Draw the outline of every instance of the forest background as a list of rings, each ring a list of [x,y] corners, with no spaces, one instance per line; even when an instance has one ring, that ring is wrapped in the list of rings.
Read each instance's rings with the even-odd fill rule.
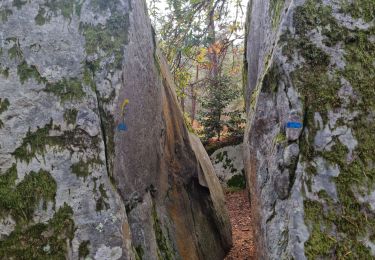
[[[149,11],[159,45],[169,64],[176,84],[177,95],[189,129],[199,135],[209,152],[223,146],[242,142],[245,123],[244,104],[242,92],[243,81],[242,77],[244,49],[244,25],[247,0],[148,0]]]

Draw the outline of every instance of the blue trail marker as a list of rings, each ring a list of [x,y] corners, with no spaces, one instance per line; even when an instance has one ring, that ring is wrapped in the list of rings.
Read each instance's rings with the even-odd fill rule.
[[[287,128],[298,129],[302,128],[303,126],[303,124],[299,122],[288,122],[286,126]]]
[[[121,131],[127,131],[128,129],[125,123],[120,123],[118,126],[118,130]]]
[[[124,132],[128,130],[128,128],[124,121],[125,121],[125,110],[127,106],[129,103],[129,99],[124,99],[124,100],[121,106],[121,114],[122,122],[118,125],[117,130],[120,131],[124,131]]]

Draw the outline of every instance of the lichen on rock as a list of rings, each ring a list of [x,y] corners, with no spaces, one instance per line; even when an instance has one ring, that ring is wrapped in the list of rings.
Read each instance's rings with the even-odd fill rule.
[[[107,69],[95,70],[95,76],[91,73],[88,81],[87,71],[89,62],[86,58],[85,39],[79,25],[94,17],[88,1],[73,1],[48,0],[44,1],[7,1],[1,6],[10,10],[2,15],[0,64],[1,69],[0,88],[2,93],[1,102],[1,145],[0,166],[5,170],[16,164],[19,179],[13,186],[8,182],[0,188],[0,193],[7,192],[14,195],[2,197],[4,204],[8,208],[1,217],[1,226],[6,225],[0,239],[2,256],[24,259],[56,257],[78,259],[80,253],[93,258],[103,242],[111,240],[106,244],[112,248],[124,244],[124,252],[116,252],[125,258],[133,256],[128,231],[121,231],[122,225],[127,221],[125,210],[118,195],[112,186],[107,172],[105,152],[97,101],[99,92],[95,92],[93,86],[111,78]],[[43,193],[47,188],[53,189],[53,201],[49,200],[50,193]],[[25,219],[26,215],[29,223],[21,228],[19,219]],[[56,224],[64,226],[58,228],[59,235],[51,235]],[[79,245],[86,241],[90,242],[90,251]],[[96,227],[102,223],[103,229],[99,236]],[[47,183],[44,172],[48,172],[51,181]],[[24,248],[15,242],[20,240],[25,241]],[[23,185],[24,194],[19,190],[18,185]],[[107,15],[102,15],[100,19],[105,21]],[[14,204],[16,209],[9,208]]]
[[[0,106],[1,121],[0,134],[0,168],[5,170],[0,176],[0,227],[5,227],[0,234],[0,258],[30,259],[34,258],[103,259],[152,259],[158,256],[173,259],[188,255],[198,259],[223,258],[230,245],[229,220],[225,217],[221,192],[199,182],[202,164],[200,155],[195,154],[175,96],[173,83],[166,64],[157,49],[144,1],[126,0],[105,1],[101,0],[42,0],[38,1],[8,0],[1,4],[5,11],[0,13],[0,89],[2,94]],[[131,100],[124,117],[120,110],[124,98]],[[128,132],[116,132],[118,123],[125,120]],[[226,232],[218,232],[218,226],[225,228]],[[153,208],[158,215],[152,218]]]
[[[300,259],[333,258],[348,257],[362,259],[373,257],[373,250],[367,238],[373,233],[375,213],[364,201],[358,200],[358,191],[361,190],[366,197],[375,189],[372,155],[375,150],[373,139],[374,109],[374,90],[371,78],[374,73],[375,45],[371,38],[375,29],[373,12],[375,5],[374,1],[286,1],[287,11],[283,14],[278,25],[279,34],[271,32],[272,22],[267,21],[252,12],[248,32],[247,61],[254,60],[248,65],[250,69],[262,64],[267,64],[269,52],[273,66],[262,65],[247,85],[252,92],[254,102],[248,105],[249,120],[247,144],[245,151],[246,171],[253,201],[253,210],[257,216],[255,227],[260,226],[258,240],[260,255],[265,254],[272,258],[289,257]],[[287,126],[287,139],[299,148],[296,156],[291,157],[283,137],[286,121],[300,121],[302,126],[297,137],[291,137]],[[296,159],[295,166],[289,168],[290,179],[285,178],[285,185],[281,185],[288,156]],[[273,136],[276,141],[273,145],[265,146],[261,145],[262,140],[267,143],[267,138],[261,137],[261,133],[266,136]],[[279,73],[275,83],[269,80],[274,65],[278,67]],[[258,35],[256,27],[265,21],[267,33]],[[301,114],[301,118],[294,120],[288,116],[294,110]],[[265,39],[271,43],[259,49],[256,44]],[[279,231],[280,225],[289,229],[287,238]],[[282,207],[287,215],[286,219],[275,210]],[[280,200],[275,199],[271,183],[278,184],[274,186]],[[259,1],[253,1],[253,8],[262,5]],[[256,56],[250,49],[258,48],[259,52]],[[282,241],[283,247],[274,247],[278,242]],[[278,110],[276,115],[271,108]],[[303,223],[300,219],[303,211]],[[284,189],[289,189],[288,196]]]
[[[232,186],[233,188],[237,188],[244,189],[245,187],[243,172],[243,148],[242,144],[233,146],[229,146],[216,150],[210,157],[210,158],[215,169],[215,172],[224,187],[228,186]]]
[[[14,230],[8,234],[6,238],[0,241],[0,257],[5,258],[20,258],[24,259],[29,258],[55,256],[65,256],[68,250],[66,243],[67,239],[73,240],[75,230],[74,223],[72,219],[72,209],[66,204],[57,210],[53,217],[46,223],[33,223],[32,217],[42,201],[43,209],[47,209],[47,203],[55,203],[57,184],[49,172],[41,170],[38,173],[32,172],[26,175],[23,180],[15,184],[18,177],[15,163],[8,171],[0,175],[0,217],[3,218],[9,215],[15,222]],[[43,249],[48,246],[48,250]]]

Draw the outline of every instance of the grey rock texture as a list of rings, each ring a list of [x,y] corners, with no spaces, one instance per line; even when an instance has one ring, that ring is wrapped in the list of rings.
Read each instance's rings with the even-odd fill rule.
[[[298,140],[300,136],[302,131],[302,127],[289,127],[287,126],[286,129],[286,136],[289,142],[290,141],[296,141]],[[302,117],[299,112],[295,110],[291,110],[289,113],[288,120],[287,124],[289,123],[294,124],[302,124]]]
[[[373,205],[375,186],[374,158],[375,150],[374,133],[375,89],[373,81],[375,56],[375,45],[373,39],[375,31],[375,2],[371,0],[351,1],[321,0],[251,0],[248,7],[245,81],[248,123],[244,144],[245,171],[250,192],[258,259],[336,259],[348,257],[354,259],[370,259],[374,257],[375,213]]]
[[[243,148],[242,144],[238,144],[240,145],[229,146],[216,150],[210,157],[212,163],[214,167],[216,175],[217,175],[221,183],[224,187],[227,186],[227,183],[233,176],[243,174],[244,167],[243,162]]]
[[[144,1],[132,0],[51,1],[43,0],[31,1],[8,0],[0,2],[0,259],[47,259],[53,256],[62,259],[222,259],[231,246],[230,226],[224,206],[222,190],[217,188],[217,179],[204,169],[211,167],[197,140],[191,141],[175,96],[173,83],[166,64],[157,49]],[[119,131],[117,127],[121,122],[127,125],[128,131]],[[124,99],[129,99],[129,104],[123,108]]]

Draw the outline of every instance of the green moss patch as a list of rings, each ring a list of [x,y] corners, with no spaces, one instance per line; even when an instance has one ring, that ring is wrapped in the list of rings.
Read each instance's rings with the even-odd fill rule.
[[[294,24],[296,28],[297,36],[293,37],[288,32],[282,38],[287,44],[282,53],[292,59],[293,53],[285,48],[290,48],[304,58],[305,62],[291,74],[293,83],[303,98],[305,109],[304,124],[309,131],[301,139],[301,158],[305,161],[307,178],[313,178],[317,171],[312,161],[317,157],[322,157],[332,165],[338,165],[341,174],[335,179],[339,201],[334,203],[326,194],[319,192],[320,201],[305,201],[305,222],[309,227],[311,235],[309,239],[305,244],[305,252],[309,259],[327,258],[348,259],[367,259],[371,258],[370,250],[362,243],[361,239],[375,232],[375,215],[370,209],[368,204],[358,202],[353,191],[358,187],[369,191],[375,188],[375,170],[371,168],[375,151],[375,132],[371,115],[375,110],[373,79],[375,69],[372,65],[375,59],[375,44],[368,39],[375,31],[374,27],[367,30],[351,30],[339,25],[332,15],[332,8],[323,4],[322,1],[309,0],[302,6],[297,7],[294,16]],[[318,111],[323,118],[324,123],[328,123],[328,113],[344,106],[350,111],[359,113],[357,117],[350,121],[339,120],[336,125],[344,125],[351,128],[355,137],[358,142],[358,146],[352,155],[355,160],[347,162],[348,149],[335,137],[331,151],[315,151],[314,146],[314,138],[317,131],[314,121],[314,114]],[[344,56],[346,65],[343,70],[329,66],[329,56],[309,41],[309,32],[319,26],[325,38],[323,42],[326,46],[341,44],[346,52]],[[342,78],[347,79],[353,88],[354,96],[350,100],[350,105],[344,105],[338,95]],[[371,6],[368,11],[375,7],[375,2],[371,1]],[[350,14],[355,18],[355,9]]]
[[[47,82],[46,81],[46,79],[42,77],[36,67],[37,66],[31,65],[29,66],[26,61],[24,61],[18,65],[17,69],[17,73],[20,79],[21,84],[23,84],[28,80],[32,78],[36,80],[39,84]]]
[[[333,256],[334,251],[334,247],[337,242],[333,237],[328,235],[329,231],[326,226],[330,226],[330,220],[323,218],[324,214],[323,207],[320,203],[308,200],[304,201],[305,216],[309,221],[311,231],[310,238],[305,245],[305,248],[308,259],[316,259],[316,257],[322,257]]]
[[[272,18],[272,26],[275,30],[276,29],[278,24],[280,21],[281,16],[283,9],[285,1],[286,0],[270,0],[270,15]]]
[[[108,210],[110,207],[109,203],[106,201],[108,198],[108,196],[104,187],[104,184],[100,184],[99,186],[99,190],[100,196],[98,200],[97,199],[96,207],[96,211]]]
[[[327,258],[348,259],[368,259],[372,257],[369,248],[363,245],[362,242],[355,238],[360,237],[365,235],[363,227],[369,225],[373,225],[374,221],[362,218],[363,224],[357,222],[357,217],[354,218],[345,211],[340,213],[330,210],[324,210],[323,205],[318,202],[308,200],[304,202],[305,206],[305,217],[310,228],[310,238],[305,244],[305,249],[308,259]],[[362,206],[355,202],[352,206],[353,213],[357,211],[355,215],[362,215],[360,213]],[[339,232],[336,236],[336,227],[340,228]],[[340,209],[339,205],[333,205],[333,207]],[[351,198],[350,202],[354,202]]]
[[[130,23],[129,18],[129,13],[123,13],[123,10],[118,10],[119,1],[117,0],[112,1],[98,0],[94,0],[90,2],[92,7],[96,12],[103,12],[110,11],[111,15],[104,24],[93,25],[91,24],[81,24],[80,28],[86,40],[86,51],[88,55],[92,55],[97,54],[100,58],[95,62],[99,64],[100,60],[105,60],[110,69],[121,69],[121,65],[123,60],[123,54],[125,45],[128,44],[128,31]]]
[[[66,124],[71,124],[75,125],[76,124],[76,120],[78,112],[74,107],[73,109],[69,109],[64,112],[64,120],[68,123]]]
[[[48,201],[54,201],[57,187],[56,182],[48,172],[42,170],[37,173],[32,172],[24,177],[26,178],[16,185],[15,182],[17,178],[17,174],[16,165],[13,165],[6,173],[0,176],[0,215],[4,216],[10,214],[16,221],[18,223],[31,221],[35,209],[38,205],[40,201],[43,201],[45,209]]]
[[[106,152],[106,161],[107,169],[111,180],[115,185],[115,181],[113,177],[113,163],[115,152],[115,145],[114,141],[115,131],[115,121],[113,116],[102,107],[110,100],[106,100],[102,98],[101,99],[99,94],[98,97],[98,104],[100,116],[101,120],[102,120],[101,125],[102,129],[101,129],[104,136],[104,140]],[[109,98],[112,99],[112,97]]]
[[[119,2],[118,0],[106,1],[108,0],[92,0],[91,3],[91,4],[95,10],[101,12],[105,12],[109,10],[112,11],[116,10],[117,6]]]
[[[61,15],[66,19],[71,20],[74,14],[78,16],[80,16],[82,6],[84,2],[85,1],[65,0],[46,0],[45,3],[41,4],[37,15],[35,19],[36,24],[41,26],[50,21],[52,15],[56,16]]]
[[[307,0],[305,4],[296,8],[293,18],[294,26],[297,34],[301,36],[305,36],[310,31],[314,29],[318,26],[325,26],[329,24],[333,20],[331,19],[332,15],[332,8],[328,6],[323,5],[321,0],[314,1],[310,0]]]
[[[4,99],[0,98],[0,114],[6,111],[8,108],[10,104],[9,100],[6,98]]]
[[[41,7],[40,6],[37,16],[35,17],[35,21],[37,25],[41,26],[45,24],[45,23],[50,21],[51,17],[49,16],[47,16],[47,12],[45,8]]]
[[[97,60],[97,62],[86,62],[84,69],[83,78],[83,82],[85,85],[90,87],[92,91],[96,92],[97,91],[94,76],[95,76],[95,72],[99,70],[100,66],[100,64]]]
[[[357,18],[362,18],[365,22],[369,22],[374,21],[375,17],[375,8],[374,1],[372,0],[354,0],[356,1],[343,0],[341,3],[341,12],[351,15],[354,18],[359,19]]]
[[[275,142],[278,144],[286,143],[288,141],[285,133],[281,132],[277,134],[275,138]]]
[[[8,17],[13,14],[12,10],[5,8],[3,8],[0,12],[0,18],[1,22],[5,23],[6,22],[8,21]]]
[[[53,129],[53,125],[52,121],[43,128],[39,128],[34,132],[28,131],[23,141],[22,145],[15,150],[13,154],[16,158],[22,161],[26,161],[28,163],[38,154],[44,155],[46,151],[46,147],[49,143],[49,145],[56,145],[54,138],[49,138],[49,132]]]
[[[348,80],[355,90],[360,96],[362,102],[352,104],[362,111],[366,112],[375,111],[375,98],[374,100],[375,91],[373,79],[375,74],[375,68],[374,64],[375,60],[375,43],[370,41],[369,37],[375,34],[375,26],[374,26],[368,30],[357,30],[349,31],[350,41],[347,41],[345,45],[345,53],[346,66],[344,70],[339,73]],[[375,3],[373,3],[374,7]]]
[[[264,77],[262,91],[268,93],[273,93],[277,92],[279,79],[280,79],[280,74],[279,70],[275,64],[273,64],[268,71]]]
[[[174,259],[174,255],[172,249],[171,251],[170,246],[167,239],[164,234],[161,225],[161,223],[158,217],[156,209],[156,207],[154,204],[152,213],[153,221],[153,226],[158,247],[158,258],[161,259],[170,260]]]
[[[144,251],[141,245],[140,245],[136,247],[135,246],[136,256],[136,260],[142,260],[144,255]]]
[[[0,97],[0,115],[7,110],[10,104],[8,99],[4,98],[6,99],[1,99]],[[2,120],[0,118],[0,129],[3,128],[4,124]]]
[[[4,76],[6,78],[10,77],[9,76],[9,67],[4,67],[6,68],[0,67],[0,74]]]
[[[332,15],[332,7],[322,4],[321,0],[318,1],[307,1],[305,5],[297,7],[296,11],[294,15],[294,22],[297,34],[302,35],[306,35],[308,31],[315,29],[319,26],[322,30],[322,34],[327,38],[322,41],[328,46],[332,46],[336,44],[341,41],[345,40],[347,36],[347,30],[346,30],[340,26]]]
[[[18,38],[7,38],[6,40],[9,44],[13,43],[13,46],[8,50],[8,54],[10,58],[10,59],[14,59],[20,61],[20,62],[17,67],[17,74],[19,77],[21,84],[23,84],[30,79],[32,79],[36,80],[39,84],[47,82],[46,78],[42,77],[40,73],[35,65],[29,65],[24,58],[23,52]],[[9,72],[9,68],[6,72],[7,75]]]
[[[222,151],[224,152],[221,152],[216,155],[215,162],[217,164],[221,162],[225,170],[229,170],[232,173],[236,173],[238,171],[234,166],[233,162],[228,156],[228,155],[227,151]]]
[[[83,83],[91,88],[97,94],[99,111],[102,122],[102,133],[103,131],[106,153],[106,163],[111,181],[114,181],[112,172],[115,146],[114,143],[114,133],[115,125],[113,116],[106,109],[106,105],[114,100],[115,90],[108,98],[104,98],[97,92],[95,80],[95,75],[102,71],[112,71],[116,69],[121,69],[123,61],[124,49],[128,41],[128,31],[130,23],[129,18],[129,14],[118,8],[120,4],[118,0],[109,1],[101,0],[92,0],[90,4],[91,9],[95,12],[107,14],[109,11],[111,14],[105,22],[94,25],[89,23],[80,23],[80,30],[85,38],[85,48],[87,55],[92,57],[87,59],[84,65],[83,79]],[[95,61],[90,58],[95,56]]]
[[[82,25],[81,29],[86,40],[86,51],[88,55],[100,54],[100,50],[106,54],[103,58],[109,59],[114,56],[113,64],[115,68],[120,69],[123,60],[123,56],[124,48],[128,41],[129,14],[124,15],[116,12],[108,19],[105,25],[101,24],[94,26],[87,24]]]
[[[88,240],[81,242],[79,246],[79,258],[81,259],[85,259],[88,255],[89,257],[90,251],[89,247],[90,245],[90,241]]]
[[[245,189],[246,187],[246,182],[244,174],[237,174],[232,177],[232,178],[227,181],[227,186],[230,188],[234,188]]]
[[[91,168],[95,165],[99,165],[103,163],[97,158],[92,158],[85,161],[81,161],[72,165],[71,167],[72,173],[76,175],[77,177],[86,179],[92,173],[92,169]]]
[[[27,1],[25,0],[13,0],[13,6],[17,7],[17,9],[21,9],[23,5],[27,4]]]
[[[282,36],[282,40],[288,42],[283,48],[283,55],[287,56],[289,60],[292,59],[295,50],[297,50],[299,55],[301,56],[310,67],[310,69],[315,68],[326,71],[327,67],[330,62],[330,57],[326,53],[305,37],[292,38],[288,33]]]
[[[10,235],[0,242],[0,259],[7,259],[65,259],[68,251],[68,246],[67,241],[71,241],[74,238],[75,226],[73,219],[72,220],[73,211],[68,205],[64,204],[54,215],[53,218],[46,223],[42,223],[20,227],[17,227]]]
[[[309,108],[306,112],[307,119],[309,124],[313,128],[312,124],[314,124],[313,117],[314,112],[318,111],[322,112],[321,114],[324,119],[328,118],[327,117],[327,111],[340,107],[341,101],[338,96],[338,92],[341,86],[338,77],[332,77],[328,75],[325,68],[320,67],[311,67],[307,66],[296,70],[292,73],[292,77],[295,85],[300,91],[305,103],[306,108]]]
[[[75,129],[70,131],[65,131],[59,135],[55,135],[51,136],[50,133],[51,130],[59,131],[60,127],[54,126],[52,120],[42,128],[39,127],[36,131],[32,132],[33,131],[29,130],[24,138],[22,143],[12,154],[17,160],[24,161],[28,163],[38,154],[44,156],[47,146],[71,150],[73,153],[72,147],[76,147],[83,151],[88,148],[93,150],[98,149],[98,144],[99,140],[97,137],[93,138],[87,135],[84,131],[79,129]]]
[[[81,162],[79,163],[73,164],[71,167],[72,173],[74,173],[77,177],[81,177],[85,179],[85,178],[91,174],[90,170],[89,169],[89,164]]]
[[[38,172],[31,172],[25,176],[23,180],[16,185],[16,181],[18,177],[16,165],[15,164],[4,173],[0,175],[0,219],[9,215],[15,220],[16,224],[14,231],[8,236],[0,240],[0,259],[64,259],[68,250],[67,240],[71,241],[74,237],[75,227],[72,218],[73,211],[69,206],[65,205],[59,209],[47,223],[33,223],[33,218],[35,211],[42,201],[44,209],[48,208],[46,203],[55,201],[57,186],[56,182],[48,171],[41,170]]]
[[[62,16],[67,19],[71,19],[75,9],[74,6],[74,5],[76,1],[74,0],[47,0],[44,6],[48,7],[55,15],[58,15],[58,13],[61,13]]]
[[[65,78],[60,81],[53,83],[48,82],[44,91],[50,93],[51,93],[59,97],[61,100],[63,102],[82,99],[85,95],[85,94],[81,80],[80,80],[76,78],[71,78],[67,79]]]
[[[20,46],[19,39],[12,37],[11,38],[7,38],[6,41],[8,44],[13,43],[13,46],[8,50],[8,54],[11,60],[12,59],[22,59],[23,57],[23,52]]]
[[[80,16],[81,8],[84,1],[68,0],[46,0],[40,7],[39,11],[38,16],[42,16],[44,19],[44,21],[49,21],[51,17],[45,17],[43,16],[47,13],[41,9],[47,9],[47,10],[55,16],[61,15],[66,19],[71,20],[74,14]]]

